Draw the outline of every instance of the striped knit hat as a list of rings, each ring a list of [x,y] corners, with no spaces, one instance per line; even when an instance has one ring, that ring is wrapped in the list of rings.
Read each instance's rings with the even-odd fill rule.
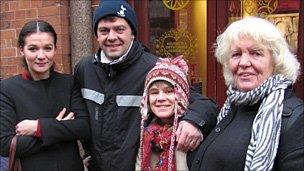
[[[143,152],[143,142],[144,126],[145,122],[149,117],[148,90],[152,83],[156,81],[166,81],[173,85],[176,99],[175,102],[174,116],[173,127],[170,146],[169,157],[169,161],[168,168],[170,169],[172,165],[173,157],[175,146],[175,134],[178,124],[178,117],[181,117],[184,113],[189,103],[188,98],[189,100],[189,85],[187,79],[188,70],[188,66],[186,62],[182,57],[183,56],[179,56],[174,58],[160,58],[155,67],[150,70],[146,77],[145,87],[142,100],[140,109],[142,117],[141,122],[140,148],[141,153],[140,155],[140,159],[142,162]]]
[[[188,66],[186,62],[182,57],[183,56],[177,56],[179,57],[171,58],[160,58],[155,67],[150,70],[146,77],[144,93],[143,92],[143,97],[141,105],[141,113],[145,121],[147,119],[149,110],[148,103],[148,96],[147,98],[149,88],[153,82],[162,80],[168,82],[174,86],[177,100],[178,104],[177,113],[178,117],[182,116],[184,112],[188,105],[189,91],[189,85],[187,79],[188,70]]]

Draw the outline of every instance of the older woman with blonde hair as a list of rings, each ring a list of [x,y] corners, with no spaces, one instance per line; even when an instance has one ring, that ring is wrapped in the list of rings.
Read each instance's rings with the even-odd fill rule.
[[[196,151],[187,156],[191,158],[189,165],[191,165],[190,170],[292,170],[304,170],[304,106],[303,101],[296,97],[292,90],[292,86],[296,81],[300,73],[300,65],[295,55],[290,52],[288,44],[279,30],[271,23],[264,19],[253,17],[248,17],[232,23],[217,39],[215,55],[219,63],[223,64],[223,71],[226,84],[228,88],[227,93],[227,98],[218,116],[218,121],[216,126],[210,134]]]

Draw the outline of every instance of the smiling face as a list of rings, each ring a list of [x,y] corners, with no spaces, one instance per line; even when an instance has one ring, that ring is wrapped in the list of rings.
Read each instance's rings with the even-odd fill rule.
[[[125,19],[118,17],[113,16],[113,17],[104,18],[99,21],[97,29],[97,39],[101,48],[106,56],[107,57],[112,60],[116,59],[120,57],[127,52],[134,38],[131,28]]]
[[[273,75],[274,69],[274,65],[271,51],[266,48],[266,47],[259,44],[254,41],[250,38],[243,37],[243,38],[233,42],[231,46],[231,56],[229,60],[229,67],[233,75],[234,85],[238,90],[246,92],[251,90],[257,87],[263,83],[267,78]]]
[[[169,83],[165,81],[157,81],[153,83],[152,83],[148,91],[149,105],[151,110],[154,114],[156,116],[162,120],[164,122],[172,122],[172,118],[174,113],[175,101],[175,95],[173,86]]]
[[[28,35],[25,39],[25,43],[23,47],[20,47],[20,52],[21,54],[25,59],[29,71],[31,75],[34,80],[39,80],[48,78],[50,74],[50,69],[54,62],[53,63],[53,58],[55,54],[55,50],[54,39],[51,35],[51,34],[44,32],[38,32]]]

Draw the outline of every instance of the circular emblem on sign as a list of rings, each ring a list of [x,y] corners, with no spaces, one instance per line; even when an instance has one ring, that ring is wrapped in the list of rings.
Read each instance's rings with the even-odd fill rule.
[[[162,0],[164,5],[168,8],[172,10],[179,10],[183,8],[188,4],[190,0]]]
[[[250,15],[255,16],[257,15],[263,18],[267,17],[268,15],[273,13],[276,9],[278,6],[278,0],[257,1],[255,0],[244,0],[243,3],[244,8],[245,12],[246,12]]]
[[[172,57],[180,55],[182,55],[185,57],[189,57],[193,55],[197,47],[197,45],[196,40],[192,37],[191,33],[190,33],[185,30],[180,30],[172,29],[169,31],[164,33],[160,38],[156,39],[155,44],[156,52],[160,55],[164,57]]]

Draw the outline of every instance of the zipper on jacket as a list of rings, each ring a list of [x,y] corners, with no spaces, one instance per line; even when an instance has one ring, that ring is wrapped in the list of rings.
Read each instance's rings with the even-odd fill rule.
[[[98,121],[99,109],[99,107],[97,105],[95,108],[95,120]]]

